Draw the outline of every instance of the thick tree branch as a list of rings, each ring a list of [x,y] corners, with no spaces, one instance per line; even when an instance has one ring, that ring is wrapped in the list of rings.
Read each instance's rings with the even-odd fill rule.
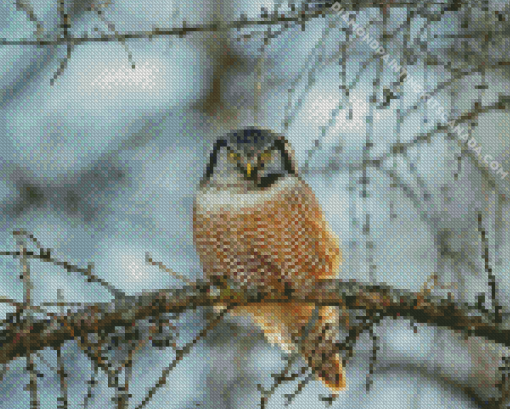
[[[13,359],[47,347],[57,348],[66,341],[76,339],[86,340],[88,334],[101,332],[106,333],[113,333],[117,327],[133,327],[135,321],[158,316],[164,313],[177,313],[202,306],[225,305],[231,306],[263,303],[276,303],[295,302],[314,303],[318,305],[344,306],[350,309],[363,309],[372,315],[394,318],[402,317],[411,318],[418,323],[439,326],[453,330],[465,332],[466,336],[479,336],[510,347],[510,330],[501,329],[484,316],[474,307],[455,302],[452,298],[442,299],[436,296],[395,289],[385,286],[366,285],[361,283],[336,280],[319,280],[313,288],[301,288],[280,293],[272,292],[267,289],[226,287],[221,289],[201,280],[192,286],[187,286],[181,289],[146,292],[134,296],[118,297],[111,303],[105,303],[88,306],[76,311],[65,314],[49,314],[42,319],[32,316],[30,320],[23,317],[16,323],[14,316],[4,324],[4,328],[0,333],[0,364],[5,364]]]

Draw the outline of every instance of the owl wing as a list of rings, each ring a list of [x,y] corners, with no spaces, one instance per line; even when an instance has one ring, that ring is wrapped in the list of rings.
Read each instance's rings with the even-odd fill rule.
[[[263,244],[255,245],[250,250],[260,262],[260,267],[274,279],[268,282],[281,291],[283,282],[288,281],[293,288],[313,284],[314,279],[332,278],[337,274],[342,257],[338,238],[331,229],[313,192],[303,180],[298,187],[275,199],[275,205],[269,205],[266,214],[269,223],[264,223],[262,216],[259,227],[261,231],[270,230],[261,236],[266,238]],[[345,388],[345,373],[334,342],[340,319],[339,309],[335,307],[320,307],[317,320],[303,339],[303,330],[311,318],[315,306],[311,304],[295,303],[281,303],[283,304],[261,305],[245,308],[242,312],[251,314],[270,342],[278,345],[287,352],[296,350],[299,343],[299,350],[313,371],[325,385],[335,391]],[[278,240],[267,240],[274,238]]]

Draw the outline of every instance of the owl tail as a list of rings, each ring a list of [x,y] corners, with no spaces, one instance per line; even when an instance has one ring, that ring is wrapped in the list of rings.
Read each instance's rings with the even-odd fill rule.
[[[338,310],[331,307],[320,307],[313,317],[311,317],[307,325],[302,329],[299,343],[300,347],[300,351],[310,368],[323,383],[334,392],[339,391],[346,388],[345,373],[341,359],[338,353],[338,348],[335,344],[335,340],[338,329],[339,318],[338,317]]]
[[[286,304],[254,307],[236,308],[233,315],[243,315],[247,313],[252,315],[255,321],[262,329],[269,342],[276,344],[287,353],[298,350],[305,360],[307,364],[319,379],[334,392],[341,390],[346,387],[345,372],[334,341],[338,331],[339,317],[338,309],[331,307],[322,307],[315,311],[315,307],[288,303]]]

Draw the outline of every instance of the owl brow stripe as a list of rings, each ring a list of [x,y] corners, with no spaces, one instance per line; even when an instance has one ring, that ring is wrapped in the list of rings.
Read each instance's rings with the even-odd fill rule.
[[[206,173],[204,178],[204,182],[205,181],[209,180],[213,173],[213,170],[217,163],[217,157],[219,150],[223,147],[228,147],[228,142],[224,139],[218,139],[215,143],[213,149],[213,150],[210,155],[210,160],[208,165],[207,166]]]
[[[282,139],[277,139],[273,144],[273,146],[279,149],[281,153],[281,155],[284,161],[284,166],[285,170],[291,174],[295,175],[296,173],[291,161],[289,157],[289,154],[285,148],[286,146],[286,140]]]

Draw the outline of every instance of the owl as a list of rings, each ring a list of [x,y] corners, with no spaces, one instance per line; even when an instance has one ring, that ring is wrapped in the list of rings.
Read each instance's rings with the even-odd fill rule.
[[[194,243],[207,278],[221,280],[228,278],[242,285],[253,283],[281,293],[290,289],[312,286],[317,279],[335,277],[342,259],[338,238],[332,231],[312,190],[299,175],[290,145],[284,137],[268,130],[253,127],[234,131],[215,140],[205,172],[194,199],[193,226]],[[339,313],[336,307],[316,307],[313,303],[296,303],[262,304],[235,307],[230,313],[239,316],[250,316],[262,330],[267,340],[289,353],[297,352],[302,356],[315,375],[331,390],[337,391],[345,388],[345,375],[342,361],[335,348],[334,338],[338,331]]]

